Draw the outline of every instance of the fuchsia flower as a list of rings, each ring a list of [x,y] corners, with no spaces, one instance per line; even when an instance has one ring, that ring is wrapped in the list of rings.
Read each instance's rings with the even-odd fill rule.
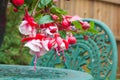
[[[64,39],[63,40],[57,32],[54,36],[54,38],[49,41],[48,44],[48,48],[50,49],[54,48],[56,51],[58,55],[60,55],[59,52],[63,51],[68,49],[69,45],[68,41]]]
[[[76,42],[76,38],[75,37],[71,35],[72,36],[68,37],[68,40],[69,44],[75,44]]]
[[[86,30],[90,28],[90,24],[87,22],[82,22],[81,20],[80,24],[81,23],[83,29]]]
[[[25,35],[34,36],[36,35],[36,29],[38,25],[34,20],[33,18],[29,16],[27,9],[26,12],[24,19],[20,25],[19,28],[19,32],[20,30],[21,34]]]
[[[59,17],[56,15],[51,15],[53,20],[58,20]]]

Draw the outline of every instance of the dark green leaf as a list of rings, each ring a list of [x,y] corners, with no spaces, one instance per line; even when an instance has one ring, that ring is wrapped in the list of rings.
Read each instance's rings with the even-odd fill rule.
[[[38,24],[43,24],[53,22],[53,21],[50,15],[46,15],[41,18],[39,20]]]
[[[65,39],[66,37],[66,32],[64,31],[59,31],[61,37]]]

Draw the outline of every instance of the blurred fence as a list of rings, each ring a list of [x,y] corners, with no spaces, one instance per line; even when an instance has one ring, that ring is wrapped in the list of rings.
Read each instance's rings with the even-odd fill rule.
[[[57,5],[61,8],[67,10],[70,15],[78,15],[82,17],[83,18],[94,18],[102,21],[108,25],[113,32],[117,40],[118,47],[119,53],[118,55],[119,57],[118,63],[119,61],[118,68],[118,77],[120,77],[120,0],[58,0]]]

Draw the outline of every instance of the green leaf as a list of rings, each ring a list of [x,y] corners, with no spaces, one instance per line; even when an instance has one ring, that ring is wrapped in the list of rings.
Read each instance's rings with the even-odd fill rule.
[[[40,14],[36,14],[35,17],[34,17],[36,22],[39,21],[39,20],[42,16],[42,14],[38,13]]]
[[[89,32],[93,34],[97,34],[99,32],[95,29],[88,29],[88,33]]]
[[[32,0],[25,0],[25,3],[30,4],[34,1]]]
[[[59,31],[61,37],[65,39],[66,37],[66,32],[64,31]]]
[[[82,25],[77,21],[73,21],[72,24],[78,29],[83,30],[82,27]]]
[[[87,31],[94,34],[97,34],[98,32],[95,28],[95,24],[92,20],[89,24],[90,24],[90,27]]]
[[[40,0],[40,1],[38,5],[39,8],[45,7],[46,6],[51,2],[53,1],[51,0]]]
[[[92,20],[89,24],[90,24],[90,28],[94,29],[95,24]]]
[[[54,6],[51,10],[52,13],[55,14],[63,14],[63,15],[67,14],[67,11],[64,10],[56,7]]]
[[[53,22],[52,17],[50,15],[46,15],[41,18],[39,20],[38,24],[43,24]]]

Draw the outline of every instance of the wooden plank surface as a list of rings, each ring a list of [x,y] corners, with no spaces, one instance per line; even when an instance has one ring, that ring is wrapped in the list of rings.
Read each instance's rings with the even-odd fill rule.
[[[96,0],[98,1],[102,1],[110,3],[119,4],[120,4],[120,0]]]
[[[102,21],[108,25],[113,32],[116,38],[116,39],[120,41],[120,27],[119,29],[120,23],[120,5],[112,4],[111,5],[111,1],[112,1],[114,0],[110,0],[109,2],[106,0],[59,0],[60,9],[61,8],[67,10],[69,15],[78,15],[83,18],[94,18]],[[120,1],[116,0],[114,1],[118,2]],[[103,2],[106,1],[108,2]]]

